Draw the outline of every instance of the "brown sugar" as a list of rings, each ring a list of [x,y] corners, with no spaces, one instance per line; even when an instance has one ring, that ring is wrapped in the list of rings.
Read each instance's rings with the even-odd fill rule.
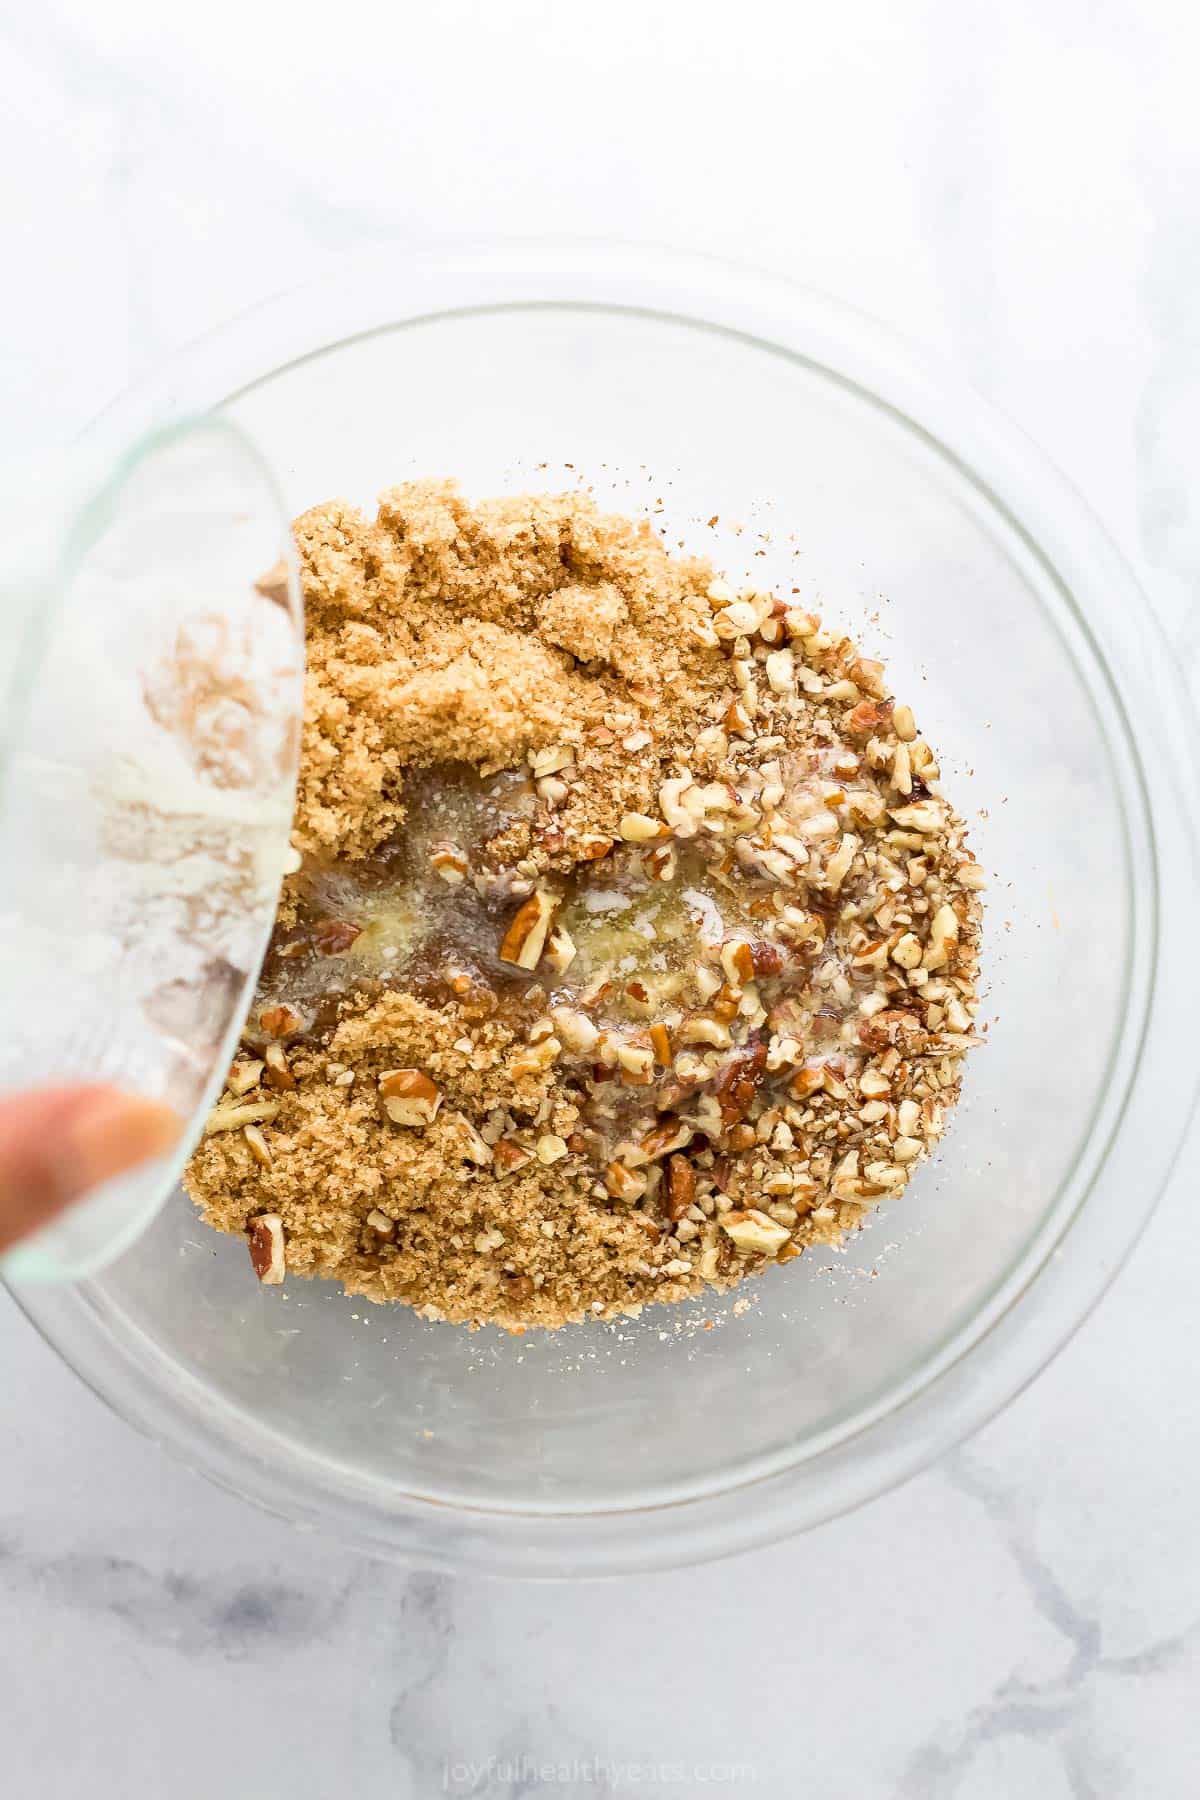
[[[429,1317],[518,1327],[624,1313],[733,1283],[857,1227],[876,1200],[897,1194],[940,1135],[973,1033],[981,877],[910,710],[888,697],[881,667],[810,613],[767,592],[731,590],[702,560],[670,556],[647,523],[603,514],[579,494],[506,497],[470,505],[451,483],[416,483],[385,493],[374,521],[338,502],[309,511],[295,525],[308,612],[308,679],[300,787],[293,837],[303,863],[289,879],[245,1042],[185,1180],[210,1225],[255,1237],[267,1275],[325,1276],[375,1300],[403,1300]]]

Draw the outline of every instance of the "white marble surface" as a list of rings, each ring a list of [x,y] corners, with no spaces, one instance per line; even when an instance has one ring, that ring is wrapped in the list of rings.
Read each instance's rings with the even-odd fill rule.
[[[51,4],[0,23],[0,179],[8,241],[0,386],[7,449],[57,441],[149,359],[365,240],[427,241],[466,232],[606,234],[724,252],[813,280],[942,349],[1052,452],[1107,521],[1169,625],[1184,641],[1200,555],[1200,513],[1191,507],[1200,378],[1198,122],[1190,10],[1165,0],[1014,0],[1001,10],[974,0],[861,0],[854,7],[640,1],[308,7]],[[0,1303],[4,1454],[0,1461],[0,1733],[7,1793],[46,1800],[378,1797],[730,1791],[903,1800],[1173,1800],[1196,1793],[1200,1763],[1200,1583],[1195,1194],[1200,1143],[1196,1137],[1146,1238],[1108,1299],[1046,1376],[966,1448],[890,1497],[803,1539],[705,1571],[593,1587],[519,1588],[402,1574],[285,1529],[172,1464],[105,1412],[37,1340],[9,1302]]]

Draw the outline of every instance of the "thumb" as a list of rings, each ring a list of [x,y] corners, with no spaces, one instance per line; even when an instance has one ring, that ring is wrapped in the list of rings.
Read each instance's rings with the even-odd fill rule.
[[[178,1115],[161,1103],[126,1095],[111,1085],[71,1084],[0,1097],[0,1251],[48,1221],[53,1215],[111,1177],[172,1149],[183,1127]]]

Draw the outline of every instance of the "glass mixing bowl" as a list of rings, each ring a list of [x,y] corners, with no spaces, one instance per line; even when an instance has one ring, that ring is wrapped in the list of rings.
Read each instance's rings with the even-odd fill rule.
[[[29,1315],[72,1365],[125,1416],[220,1482],[296,1521],[425,1565],[531,1575],[625,1571],[730,1552],[811,1524],[875,1495],[976,1426],[1027,1382],[1085,1315],[1133,1242],[1166,1178],[1194,1102],[1196,770],[1191,716],[1146,601],[1082,504],[1018,432],[865,321],[815,296],[715,264],[639,252],[507,249],[360,262],[329,283],[269,304],[178,358],[164,380],[126,398],[92,433],[135,431],[167,412],[219,411],[258,443],[294,511],[339,493],[368,506],[380,488],[415,475],[456,475],[471,494],[585,481],[604,504],[649,510],[669,536],[707,549],[732,572],[783,583],[887,658],[896,693],[914,702],[991,877],[986,933],[988,1044],[970,1060],[966,1096],[936,1160],[843,1251],[770,1270],[745,1296],[550,1334],[473,1333],[345,1298],[329,1285],[257,1286],[242,1243],[206,1232],[181,1194],[102,1278],[21,1295]]]

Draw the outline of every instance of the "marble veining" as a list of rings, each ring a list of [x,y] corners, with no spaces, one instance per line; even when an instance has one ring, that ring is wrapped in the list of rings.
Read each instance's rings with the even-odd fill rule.
[[[13,1600],[31,1592],[42,1604],[115,1621],[134,1637],[154,1648],[167,1648],[185,1656],[214,1655],[231,1661],[254,1657],[265,1648],[279,1653],[326,1636],[345,1610],[348,1590],[329,1597],[313,1593],[274,1570],[258,1575],[234,1568],[201,1578],[174,1568],[152,1569],[128,1556],[78,1550],[46,1555],[12,1541],[0,1547],[0,1577]]]
[[[1071,1795],[1078,1800],[1111,1800],[1114,1796],[1139,1793],[1136,1766],[1126,1767],[1097,1747],[1092,1731],[1105,1677],[1145,1678],[1188,1663],[1200,1644],[1200,1616],[1184,1629],[1147,1643],[1140,1651],[1125,1655],[1104,1655],[1102,1618],[1078,1605],[1037,1547],[1032,1527],[1035,1504],[1023,1493],[1011,1490],[979,1459],[960,1449],[943,1460],[940,1472],[957,1488],[979,1502],[1007,1546],[1016,1573],[1026,1587],[1032,1606],[1061,1636],[1065,1660],[1060,1673],[1048,1680],[1028,1681],[1014,1675],[1006,1679],[950,1733],[942,1734],[915,1750],[904,1771],[899,1791],[912,1800],[946,1800],[970,1790],[971,1771],[982,1747],[1005,1737],[1029,1738],[1050,1745],[1060,1757]]]

